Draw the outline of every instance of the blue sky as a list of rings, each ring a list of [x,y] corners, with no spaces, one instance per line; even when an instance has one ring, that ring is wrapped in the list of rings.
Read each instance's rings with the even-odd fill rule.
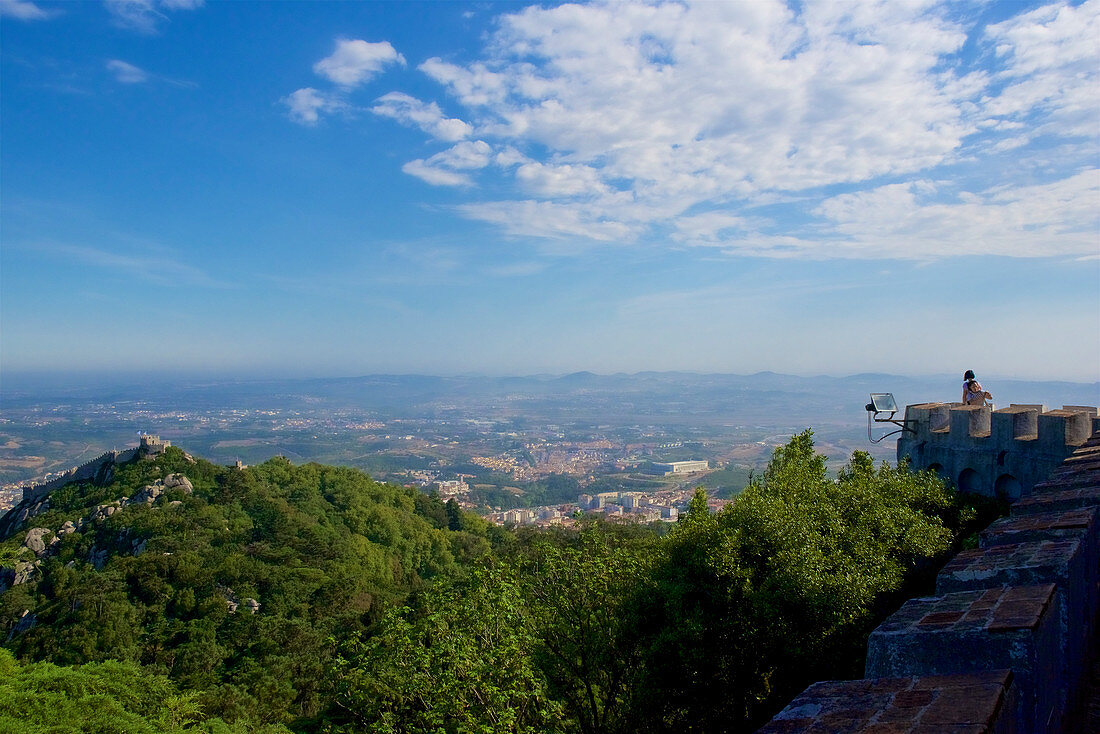
[[[909,374],[956,373],[1093,381],[1100,373],[1100,2],[1072,3],[633,3],[538,5],[473,3],[116,1],[103,3],[0,1],[0,237],[0,368],[7,370],[169,370],[224,374],[351,375],[379,372],[510,374],[663,370],[829,374],[881,371]]]

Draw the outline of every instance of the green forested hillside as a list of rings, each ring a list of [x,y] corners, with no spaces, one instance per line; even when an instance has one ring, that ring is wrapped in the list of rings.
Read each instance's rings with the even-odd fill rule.
[[[445,505],[417,492],[374,482],[356,470],[315,465],[293,466],[282,458],[240,471],[186,459],[179,449],[169,449],[165,456],[120,467],[110,485],[73,484],[53,492],[50,511],[29,520],[26,526],[58,530],[67,522],[85,521],[81,531],[66,534],[42,563],[34,579],[0,594],[0,617],[4,638],[26,609],[36,617],[34,628],[14,634],[6,645],[22,658],[66,665],[111,660],[135,662],[171,678],[185,690],[196,691],[203,710],[226,718],[266,722],[309,721],[327,707],[333,641],[367,628],[382,611],[434,577],[455,573],[457,563],[487,552],[486,524],[467,519],[474,532],[449,530]],[[171,488],[154,504],[132,503],[100,520],[90,520],[97,506],[137,494],[141,488],[178,471],[193,484],[194,494]],[[25,531],[3,544],[4,556],[14,559]],[[251,614],[242,603],[255,598],[260,608]],[[98,554],[106,555],[100,570],[90,560]],[[21,558],[34,557],[24,548]]]
[[[113,731],[96,723],[115,718],[118,730],[460,732],[740,731],[762,720],[811,679],[859,674],[863,638],[906,589],[918,584],[974,517],[934,476],[879,466],[858,452],[834,482],[806,432],[778,450],[768,470],[721,513],[708,512],[703,494],[667,535],[643,526],[583,522],[581,531],[503,531],[419,491],[377,483],[356,470],[276,460],[242,470],[215,466],[173,448],[157,459],[120,466],[108,485],[74,484],[55,491],[48,509],[0,544],[0,564],[25,576],[0,594],[0,639],[19,661],[0,655],[10,702],[0,706],[0,730],[35,720],[27,690],[65,700],[62,731]]]

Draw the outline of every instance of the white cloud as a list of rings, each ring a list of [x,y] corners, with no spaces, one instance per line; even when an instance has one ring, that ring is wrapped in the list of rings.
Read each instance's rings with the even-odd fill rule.
[[[551,202],[527,200],[523,201],[504,201],[466,204],[456,207],[457,211],[467,217],[496,224],[509,234],[519,236],[578,238],[602,242],[621,242],[633,240],[637,233],[627,224],[600,218],[599,213]]]
[[[9,17],[27,21],[48,19],[53,13],[45,11],[34,3],[27,0],[0,0],[0,17]]]
[[[405,66],[405,58],[387,41],[372,43],[361,40],[338,39],[333,54],[315,63],[313,67],[314,72],[343,87],[353,87],[368,81],[382,71],[385,66],[395,63]]]
[[[458,170],[480,169],[488,165],[491,159],[491,147],[482,140],[461,142],[442,152],[433,156],[429,160],[433,165],[442,166]]]
[[[422,159],[416,159],[403,165],[402,170],[406,173],[416,177],[434,186],[467,186],[472,184],[472,180],[464,174],[434,166]]]
[[[1100,169],[1087,169],[1063,179],[1022,187],[995,187],[979,193],[944,194],[937,183],[925,180],[882,186],[826,199],[814,210],[819,220],[800,235],[773,235],[757,229],[722,238],[692,238],[689,244],[719,246],[730,254],[814,258],[894,258],[928,260],[967,255],[1090,257],[1100,251],[1100,208]]]
[[[926,181],[885,186],[861,193],[838,196],[824,202],[818,210],[844,238],[843,249],[855,252],[888,248],[898,257],[929,258],[957,255],[1002,255],[1024,257],[1047,255],[1073,256],[1096,252],[1099,246],[1100,212],[1095,205],[1100,199],[1100,169],[1090,169],[1061,180],[1022,187],[999,187],[976,194],[964,194],[946,202],[936,198],[937,185]]]
[[[105,0],[104,4],[118,26],[130,30],[149,35],[157,33],[160,25],[168,17],[164,11],[192,10],[200,7],[204,4],[203,0]]]
[[[120,60],[113,59],[106,62],[106,67],[115,77],[118,82],[126,84],[133,84],[145,82],[149,79],[149,74],[141,68]]]
[[[1100,87],[1100,0],[1091,0],[1076,7],[1060,4],[1045,6],[989,27],[985,34],[1004,67],[996,76],[1004,86],[999,93],[991,94],[985,105],[987,113],[999,119],[1025,119],[1038,115],[1040,121],[1031,125],[1030,135],[1046,134],[1095,136],[1098,130],[1098,94]]]
[[[697,245],[708,244],[719,244],[727,239],[726,235],[731,231],[742,231],[747,227],[743,218],[719,211],[711,211],[703,213],[679,218],[675,221],[676,233],[672,236],[677,240]]]
[[[281,100],[283,104],[287,106],[290,119],[300,124],[307,125],[313,125],[317,123],[321,113],[331,113],[347,107],[343,101],[333,95],[323,93],[313,88],[306,87],[296,91]]]
[[[609,192],[609,187],[601,181],[599,173],[595,168],[584,165],[558,164],[544,164],[537,161],[530,161],[521,164],[515,171],[516,180],[529,192],[547,198],[557,198]]]
[[[952,2],[790,4],[782,0],[760,0],[750,3],[601,2],[528,7],[500,17],[480,57],[466,64],[431,58],[418,66],[466,110],[448,137],[439,133],[444,117],[438,105],[395,92],[380,99],[373,110],[450,142],[476,134],[497,151],[493,175],[506,175],[522,192],[513,200],[471,203],[458,208],[462,215],[489,222],[514,235],[618,241],[671,235],[674,241],[778,255],[939,256],[972,251],[1038,255],[1079,251],[1082,236],[1062,232],[1053,240],[1009,232],[1008,212],[1051,234],[1053,224],[1035,214],[1024,218],[1024,203],[996,200],[982,162],[998,156],[1000,172],[1017,162],[1043,180],[1077,181],[1072,170],[1051,168],[1050,145],[1041,151],[1027,147],[1036,136],[1097,138],[1100,0],[1073,6],[1058,2],[984,28],[977,12],[960,12]],[[756,205],[798,207],[797,199],[820,199],[830,185],[853,190],[851,204],[889,204],[919,220],[937,214],[952,218],[970,234],[969,243],[953,249],[890,225],[891,236],[878,239],[846,230],[864,219],[837,219],[846,201],[837,196],[823,202],[817,213],[824,245],[815,249],[800,228],[757,227]],[[918,180],[935,179],[943,166],[966,166],[974,198],[951,200],[921,192]],[[963,49],[969,36],[987,51],[977,62]],[[929,232],[948,233],[929,220]]]
[[[375,114],[394,119],[404,124],[416,126],[438,140],[453,142],[467,138],[472,132],[471,126],[460,119],[445,117],[436,102],[426,103],[409,95],[398,92],[392,92],[379,98],[371,109]]]
[[[402,170],[430,184],[438,186],[469,186],[473,183],[470,177],[457,171],[481,169],[488,165],[492,158],[491,147],[482,140],[461,142],[444,151],[434,155],[427,160],[417,159],[404,165]]]

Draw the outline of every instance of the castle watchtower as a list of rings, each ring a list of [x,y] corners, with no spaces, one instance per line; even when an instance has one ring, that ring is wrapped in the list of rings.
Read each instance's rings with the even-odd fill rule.
[[[963,491],[1013,500],[1030,495],[1033,485],[1044,480],[1100,426],[1096,407],[1064,406],[1060,409],[1047,411],[1043,405],[1016,404],[993,411],[988,406],[975,406],[958,403],[926,403],[906,406],[905,429],[897,441],[897,460],[907,459],[915,470],[932,469]]]
[[[171,446],[171,441],[162,439],[158,436],[145,434],[140,436],[139,450],[142,455],[147,456],[156,456],[162,454],[167,447]]]

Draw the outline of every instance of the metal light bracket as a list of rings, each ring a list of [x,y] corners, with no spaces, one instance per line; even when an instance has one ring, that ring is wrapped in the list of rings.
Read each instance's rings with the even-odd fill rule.
[[[870,393],[871,402],[865,406],[868,416],[868,438],[871,443],[878,443],[888,437],[907,431],[915,434],[916,430],[908,424],[904,419],[900,420],[893,418],[899,409],[892,393]],[[888,423],[898,426],[898,429],[885,434],[876,439],[872,437],[872,423]],[[887,417],[879,417],[886,413]]]

